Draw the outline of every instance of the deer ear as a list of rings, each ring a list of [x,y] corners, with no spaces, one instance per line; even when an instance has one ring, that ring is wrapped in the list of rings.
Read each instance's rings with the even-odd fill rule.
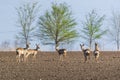
[[[38,45],[40,49],[40,44],[38,44]]]
[[[30,45],[32,43],[28,42],[27,41],[27,45]]]
[[[36,45],[37,47],[37,44]]]
[[[36,44],[36,46],[40,46],[40,44]]]
[[[97,45],[96,41],[95,44],[96,45]]]
[[[59,49],[58,45],[56,48],[57,49]]]

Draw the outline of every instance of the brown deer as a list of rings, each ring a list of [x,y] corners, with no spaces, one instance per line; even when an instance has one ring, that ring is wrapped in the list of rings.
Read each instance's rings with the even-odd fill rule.
[[[93,53],[95,57],[96,62],[97,62],[100,54],[98,45],[99,44],[95,43],[95,49]]]
[[[27,51],[27,55],[26,53],[25,59],[27,59],[29,55],[33,55],[33,59],[35,60],[36,58],[37,52],[38,54],[38,49],[40,49],[39,45],[37,43],[36,45],[36,49],[28,49]]]
[[[62,57],[64,57],[65,59],[67,52],[67,50],[65,49],[59,49],[57,46],[56,49],[57,53],[58,51],[59,56],[59,60],[62,60],[63,61]]]
[[[82,46],[80,43],[80,46],[85,58],[85,63],[87,60],[89,56],[89,60],[90,58],[91,50],[89,49],[85,49],[84,47],[84,43]]]
[[[18,48],[16,49],[16,53],[17,57],[16,55],[17,61],[17,62],[24,61],[24,58],[27,53],[27,51],[29,48],[30,43],[27,43],[26,46],[26,48]],[[21,58],[22,56],[22,60]]]

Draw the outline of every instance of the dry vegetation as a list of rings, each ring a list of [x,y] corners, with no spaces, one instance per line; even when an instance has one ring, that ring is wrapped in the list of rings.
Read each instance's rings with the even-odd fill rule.
[[[17,63],[16,60],[15,52],[0,52],[0,80],[119,80],[120,78],[120,53],[112,52],[102,52],[99,59],[99,63],[96,63],[94,59],[94,56],[92,55],[90,60],[88,62],[84,63],[84,58],[81,52],[69,52],[67,55],[66,59],[63,60],[65,61],[59,61],[59,57],[57,53],[53,52],[44,52],[38,53],[36,61],[34,61],[30,60],[31,56],[29,57],[29,61],[25,63],[26,62]]]

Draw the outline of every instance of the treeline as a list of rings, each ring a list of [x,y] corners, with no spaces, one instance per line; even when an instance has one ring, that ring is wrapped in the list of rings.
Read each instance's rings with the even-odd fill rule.
[[[18,27],[18,33],[16,36],[16,41],[21,43],[24,44],[30,43],[35,40],[39,40],[37,41],[40,42],[44,45],[53,45],[56,47],[60,46],[62,44],[71,44],[77,41],[77,42],[84,43],[91,48],[94,43],[97,42],[100,44],[99,41],[103,36],[107,36],[108,40],[116,42],[115,43],[116,48],[117,46],[117,50],[119,50],[120,38],[120,14],[118,13],[112,13],[112,16],[110,21],[111,25],[110,27],[106,26],[103,27],[106,16],[107,15],[99,15],[96,10],[92,10],[92,11],[86,14],[85,18],[81,23],[80,21],[78,22],[75,20],[77,19],[72,16],[74,15],[72,11],[69,7],[71,6],[66,3],[61,3],[53,2],[55,3],[50,3],[52,4],[50,9],[46,10],[43,15],[39,14],[42,12],[41,7],[38,3],[25,3],[22,5],[17,7],[16,10],[17,16],[18,16],[16,25],[18,25],[15,27]],[[80,16],[76,17],[79,18],[80,18]],[[105,42],[107,42],[106,40]]]

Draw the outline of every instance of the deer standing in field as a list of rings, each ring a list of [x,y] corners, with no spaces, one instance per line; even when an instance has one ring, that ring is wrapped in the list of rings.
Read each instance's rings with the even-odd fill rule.
[[[100,54],[98,45],[99,44],[95,43],[95,49],[93,53],[95,57],[96,62],[97,62]]]
[[[24,57],[27,59],[29,55],[33,55],[33,59],[35,60],[36,58],[37,52],[38,54],[38,49],[40,49],[39,45],[37,43],[36,45],[36,49],[28,49],[27,51],[27,55]]]
[[[16,55],[17,61],[17,62],[24,61],[24,59],[27,53],[27,51],[29,48],[30,43],[27,43],[26,46],[26,48],[18,48],[16,49],[16,53],[17,57]],[[22,56],[22,60],[21,58]]]
[[[64,57],[65,59],[67,52],[67,50],[65,49],[59,49],[57,46],[56,48],[57,53],[58,51],[59,56],[59,60],[63,60],[62,57]]]
[[[82,46],[80,43],[80,46],[85,58],[85,63],[87,60],[89,56],[89,60],[90,58],[91,50],[89,49],[85,49],[84,47],[84,43]]]

